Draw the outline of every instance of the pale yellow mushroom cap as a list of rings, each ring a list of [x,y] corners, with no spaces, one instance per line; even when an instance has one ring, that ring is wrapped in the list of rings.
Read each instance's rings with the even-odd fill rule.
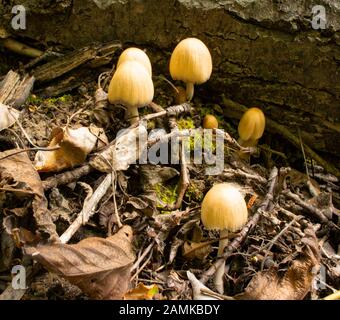
[[[231,184],[225,183],[217,184],[212,187],[205,196],[201,208],[201,219],[203,224],[207,229],[218,230],[223,230],[225,229],[229,231],[234,232],[242,228],[246,224],[248,217],[248,210],[244,199],[242,195],[238,190],[238,189]]]
[[[145,67],[145,68],[151,77],[152,75],[152,68],[150,60],[147,55],[143,50],[133,47],[132,47],[123,51],[118,60],[117,67],[118,68],[123,63],[127,61],[134,61],[138,62]]]
[[[143,66],[139,63],[134,61],[126,61],[125,63],[121,64],[113,76],[110,83],[108,93],[108,99],[111,104],[121,103],[127,106],[138,107],[144,106],[152,102],[154,94],[154,88],[152,80],[150,76]]]
[[[179,80],[183,81],[187,83],[200,84],[206,82],[210,78],[212,71],[212,59],[209,51],[205,44],[201,40],[194,38],[188,38],[183,40],[177,45],[172,54],[170,61],[170,71],[171,75],[174,80]]]
[[[238,130],[240,138],[245,141],[250,140],[257,140],[261,138],[263,134],[265,127],[265,118],[264,114],[260,109],[256,108],[249,108],[243,115],[239,123]]]
[[[218,127],[218,121],[215,116],[209,114],[205,116],[203,122],[203,128],[206,129],[217,129]]]

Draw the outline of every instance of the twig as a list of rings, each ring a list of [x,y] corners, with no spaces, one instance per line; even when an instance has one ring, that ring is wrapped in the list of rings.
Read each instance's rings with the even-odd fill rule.
[[[76,169],[69,171],[50,177],[43,181],[42,182],[44,190],[46,191],[50,189],[54,188],[60,185],[63,185],[77,181],[78,181],[79,178],[88,174],[92,171],[95,170],[87,163]]]
[[[252,174],[245,172],[242,170],[238,168],[237,169],[227,168],[228,169],[224,169],[223,174],[224,177],[239,177],[251,180],[253,180],[259,183],[260,184],[264,184],[267,182],[266,179],[261,176],[257,174]]]
[[[171,211],[176,210],[180,208],[182,204],[184,196],[188,187],[190,183],[190,180],[186,162],[185,151],[185,147],[183,141],[181,141],[181,150],[180,154],[181,166],[181,170],[180,187],[178,196],[175,204],[173,205],[168,205],[165,210],[167,210]]]
[[[329,221],[327,217],[318,209],[313,206],[314,205],[309,204],[304,201],[297,195],[293,193],[289,190],[284,190],[282,193],[287,197],[295,202],[300,206],[305,209],[309,212],[322,223],[328,223]]]
[[[310,181],[310,177],[308,168],[306,155],[305,152],[303,143],[301,135],[300,128],[298,128],[298,132],[300,144],[304,160],[305,167],[306,171],[306,176],[307,174],[308,181]]]
[[[281,157],[286,160],[287,158],[287,157],[284,153],[271,149],[269,146],[265,145],[259,145],[257,146],[260,150],[261,149],[270,153],[275,154]]]
[[[112,182],[112,178],[111,173],[109,173],[95,191],[91,197],[86,203],[81,211],[78,216],[64,233],[60,237],[61,243],[67,243],[84,222],[86,223],[95,212],[95,209],[99,202],[106,193],[110,187]]]
[[[237,140],[232,137],[229,133],[220,129],[213,129],[213,132],[216,134],[223,135],[228,144],[232,146],[237,150],[239,150],[245,153],[251,154],[256,153],[256,151],[257,149],[253,147],[243,147],[239,144]]]
[[[60,149],[60,148],[58,145],[57,147],[45,148],[41,147],[35,148],[29,148],[21,149],[7,155],[0,158],[0,161],[10,157],[24,152],[35,151],[52,151]]]
[[[236,300],[236,299],[230,296],[225,296],[227,295],[220,294],[208,289],[202,288],[201,291],[202,294],[207,295],[209,296],[218,298],[222,300]]]
[[[114,215],[116,219],[117,223],[119,229],[123,226],[120,219],[117,205],[116,198],[116,191],[117,185],[116,172],[113,168],[111,173],[112,187],[112,193],[114,208]],[[109,234],[110,236],[111,234],[111,229],[110,227]]]
[[[217,260],[208,270],[204,272],[200,280],[202,283],[206,283],[211,276],[213,276],[216,271],[220,266],[224,264],[226,259],[235,251],[237,250],[246,237],[250,231],[258,222],[260,218],[263,211],[268,211],[269,207],[273,200],[274,196],[274,190],[277,183],[278,177],[278,170],[275,166],[272,171],[268,180],[268,192],[264,200],[259,208],[252,218],[248,222],[244,227],[237,237],[228,245],[222,257]]]
[[[148,257],[142,265],[131,278],[130,281],[133,281],[142,271],[149,262],[152,257],[153,253],[153,251],[152,249]]]
[[[272,247],[285,232],[298,220],[304,218],[301,216],[296,216],[287,224],[286,225],[273,239],[262,248],[261,247],[259,251],[267,250],[261,264],[261,271],[263,270],[265,262],[269,252],[270,252]]]
[[[131,272],[138,268],[139,265],[147,255],[152,249],[156,241],[154,239],[144,251],[143,253],[139,258],[134,264],[131,269]]]
[[[16,53],[30,57],[35,58],[39,57],[44,54],[43,53],[43,52],[39,50],[26,45],[15,40],[11,38],[8,38],[3,41],[3,43],[4,47]]]

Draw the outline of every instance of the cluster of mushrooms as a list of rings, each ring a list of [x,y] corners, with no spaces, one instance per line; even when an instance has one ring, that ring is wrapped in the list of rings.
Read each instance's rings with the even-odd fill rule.
[[[138,108],[149,104],[153,101],[154,89],[152,78],[152,68],[150,60],[144,51],[137,48],[127,48],[121,55],[117,64],[117,69],[112,78],[109,86],[108,97],[109,102],[113,104],[123,104],[126,108],[126,118],[133,124],[139,120]],[[170,62],[170,74],[174,80],[180,80],[186,83],[186,88],[184,98],[179,98],[179,102],[183,103],[191,100],[194,94],[194,85],[204,83],[210,78],[212,71],[212,59],[209,51],[205,44],[200,40],[195,38],[188,38],[181,41],[176,47],[172,54]],[[179,89],[178,97],[181,97],[181,91],[184,89]]]
[[[109,86],[108,97],[109,102],[113,104],[123,104],[126,108],[126,117],[132,125],[139,120],[138,108],[149,104],[153,101],[154,91],[152,76],[152,67],[149,59],[145,52],[137,48],[128,48],[121,55],[117,64],[117,69],[113,76]],[[220,257],[228,243],[228,233],[240,230],[246,223],[248,219],[248,211],[246,203],[238,187],[230,183],[221,183],[213,186],[204,197],[201,209],[201,220],[206,229],[220,231],[220,239],[218,251]],[[179,95],[178,102],[183,103],[192,99],[194,94],[194,85],[204,83],[210,78],[212,71],[212,60],[209,50],[201,40],[194,38],[188,38],[181,41],[173,51],[170,62],[170,74],[173,79],[185,82],[186,89],[177,86]],[[265,127],[265,116],[259,108],[250,108],[242,117],[238,126],[239,138],[238,143],[243,147],[254,147],[263,134]],[[203,128],[208,129],[218,128],[218,120],[212,115],[206,115],[203,122]],[[223,285],[224,265],[216,272],[215,281],[216,289],[223,294]],[[241,159],[248,155],[240,153]]]

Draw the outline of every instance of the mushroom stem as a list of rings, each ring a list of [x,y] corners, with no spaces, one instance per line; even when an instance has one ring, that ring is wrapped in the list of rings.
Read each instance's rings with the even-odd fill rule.
[[[186,85],[186,94],[187,100],[189,103],[192,99],[194,94],[194,83],[187,82]]]
[[[238,144],[243,147],[247,148],[248,147],[256,147],[257,143],[258,145],[258,140],[256,139],[250,139],[246,141],[240,138],[238,140]],[[241,151],[238,151],[238,154],[241,159],[248,161],[250,160],[250,155],[251,154],[247,153]]]
[[[229,240],[228,238],[229,232],[227,229],[223,229],[225,230],[220,231],[220,237],[222,240],[219,241],[218,256],[218,257],[222,256],[224,249],[228,244]],[[223,237],[224,239],[222,239]]]
[[[125,119],[129,121],[131,125],[139,121],[139,116],[138,107],[134,107],[130,106],[126,109],[125,115]]]
[[[224,286],[223,279],[225,271],[225,263],[222,263],[216,271],[214,279],[214,283],[216,290],[221,294],[225,293],[224,292]],[[225,248],[228,244],[229,241],[228,236],[228,230],[225,229],[220,232],[220,238],[226,238],[221,240],[220,240],[219,244],[218,253],[218,257],[222,256]]]

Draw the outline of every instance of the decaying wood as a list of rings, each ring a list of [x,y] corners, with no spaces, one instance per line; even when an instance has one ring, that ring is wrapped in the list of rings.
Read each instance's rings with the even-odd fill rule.
[[[34,69],[33,73],[37,81],[42,82],[49,81],[57,78],[69,72],[86,63],[96,59],[97,57],[102,58],[107,56],[112,57],[115,52],[121,48],[121,44],[116,42],[104,45],[98,45],[82,48],[71,52],[53,60],[53,61],[47,63]]]
[[[21,106],[28,98],[33,86],[35,79],[33,76],[26,75],[22,77],[17,73],[11,70],[10,70],[0,84],[0,103],[12,106]]]

